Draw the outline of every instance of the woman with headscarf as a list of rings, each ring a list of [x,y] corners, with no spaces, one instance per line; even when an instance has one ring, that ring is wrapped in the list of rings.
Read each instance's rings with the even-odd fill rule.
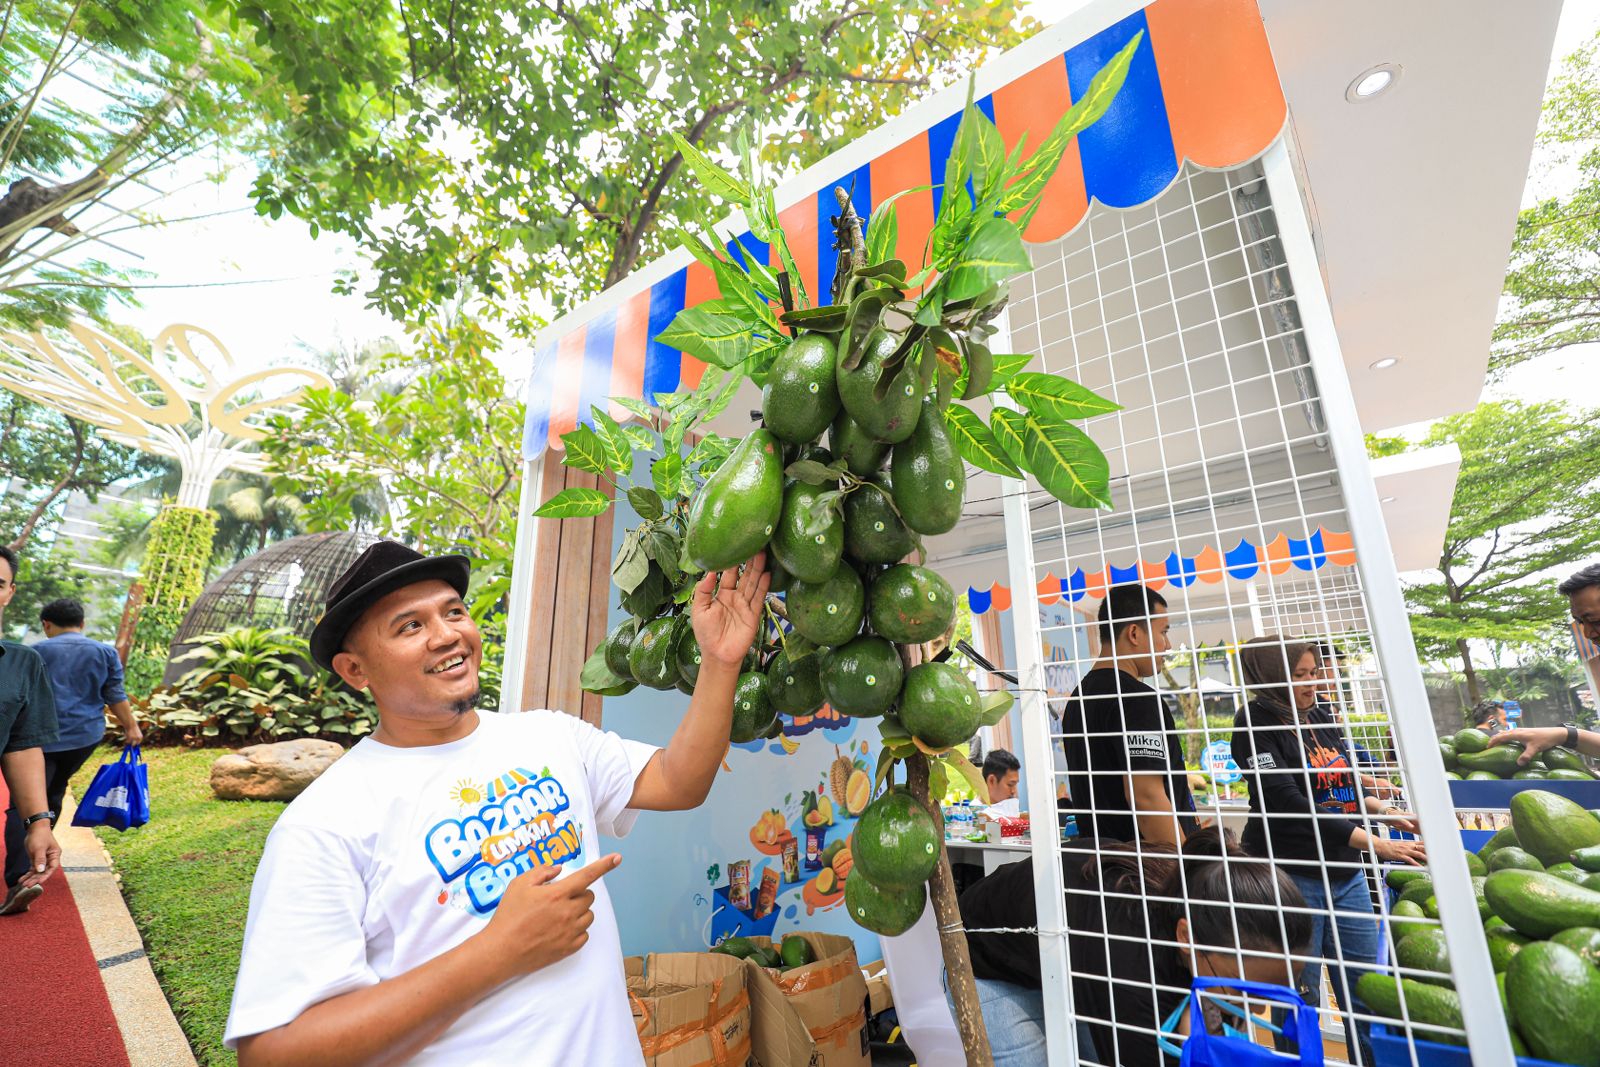
[[[1318,707],[1318,658],[1312,645],[1276,636],[1248,641],[1240,652],[1241,669],[1252,699],[1236,716],[1231,748],[1249,788],[1251,817],[1241,840],[1246,851],[1277,863],[1295,883],[1314,913],[1310,960],[1299,974],[1297,984],[1306,1002],[1321,1009],[1321,971],[1326,959],[1335,984],[1335,994],[1343,1015],[1348,1049],[1359,1043],[1363,1063],[1374,1063],[1368,1041],[1369,1023],[1351,1023],[1356,981],[1377,960],[1378,928],[1364,872],[1362,852],[1370,849],[1379,860],[1419,865],[1426,857],[1422,842],[1381,837],[1363,829],[1361,813],[1390,817],[1392,826],[1414,833],[1416,827],[1375,797],[1363,796],[1343,735],[1326,711]]]

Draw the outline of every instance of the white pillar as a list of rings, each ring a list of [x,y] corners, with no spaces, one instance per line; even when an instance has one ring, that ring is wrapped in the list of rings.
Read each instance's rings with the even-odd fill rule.
[[[1445,890],[1437,894],[1440,916],[1474,1062],[1510,1065],[1514,1061],[1495,983],[1483,979],[1494,974],[1461,845],[1453,805],[1436,745],[1428,701],[1378,495],[1369,467],[1364,439],[1287,141],[1281,137],[1263,158],[1264,169],[1343,494],[1360,575],[1365,589],[1377,656],[1385,679],[1389,709],[1408,788],[1422,833],[1430,848],[1428,866],[1435,883]]]

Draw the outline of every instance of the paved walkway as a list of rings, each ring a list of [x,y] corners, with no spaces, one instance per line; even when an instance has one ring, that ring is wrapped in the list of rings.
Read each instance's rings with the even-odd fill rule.
[[[24,916],[0,917],[0,1021],[0,1048],[26,1053],[24,1061],[68,1067],[194,1067],[196,1061],[153,974],[140,937],[130,917],[108,857],[92,830],[69,825],[75,806],[69,797],[56,831],[63,850],[63,870],[47,881],[45,893]],[[4,786],[0,783],[0,809],[4,803]]]

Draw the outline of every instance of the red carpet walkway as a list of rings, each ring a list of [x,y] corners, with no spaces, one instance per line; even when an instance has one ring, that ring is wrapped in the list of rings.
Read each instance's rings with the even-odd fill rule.
[[[25,915],[0,917],[0,1024],[0,1061],[57,1065],[61,1067],[130,1067],[127,1053],[68,881],[71,872],[57,871],[45,885],[45,892]],[[0,813],[7,802],[4,786],[0,783]]]

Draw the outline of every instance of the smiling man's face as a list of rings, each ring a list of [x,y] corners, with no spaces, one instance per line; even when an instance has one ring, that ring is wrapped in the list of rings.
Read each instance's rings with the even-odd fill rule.
[[[479,671],[482,653],[481,637],[459,594],[445,581],[431,580],[408,585],[389,593],[369,607],[346,636],[343,650],[334,657],[333,665],[342,678],[354,688],[370,690],[382,713],[422,721],[458,717],[472,708],[479,692]]]

